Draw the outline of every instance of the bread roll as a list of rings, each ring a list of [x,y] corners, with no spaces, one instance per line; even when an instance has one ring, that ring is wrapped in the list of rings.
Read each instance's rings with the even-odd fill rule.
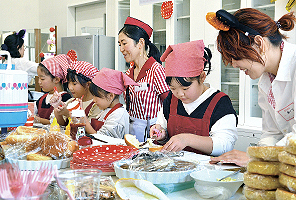
[[[18,128],[17,126],[16,133],[19,135],[24,135],[39,134],[45,134],[46,132],[46,130],[41,128],[36,128],[24,126],[19,126]]]
[[[45,160],[51,160],[53,159],[49,156],[41,155],[43,154],[31,153],[33,154],[28,154],[27,156],[27,160],[32,160],[36,161]]]
[[[156,145],[155,146],[149,147],[149,151],[153,152],[160,151],[163,147],[164,146]]]
[[[42,153],[47,156],[51,156],[53,159],[64,158],[68,156],[69,156],[68,148],[68,144],[72,141],[70,137],[69,137],[64,134],[57,132],[50,132],[49,134],[44,137],[44,141],[42,147]]]
[[[291,165],[283,163],[280,163],[279,167],[279,171],[293,177],[296,177],[296,166]]]
[[[284,151],[280,153],[279,153],[278,157],[280,162],[296,166],[296,155],[289,153],[285,151]]]
[[[125,134],[124,137],[125,142],[127,146],[131,146],[136,148],[140,148],[139,144],[140,145],[141,144],[138,140],[135,135],[127,134]]]
[[[279,182],[283,185],[287,187],[291,192],[296,192],[296,178],[285,174],[283,173],[282,172],[279,176]]]
[[[25,143],[33,137],[30,135],[10,135],[8,136],[7,136],[5,140],[6,144],[13,145],[19,143]]]
[[[281,188],[278,188],[275,193],[276,199],[279,200],[296,200],[296,194],[292,193]]]
[[[271,175],[276,176],[274,175],[279,175],[280,171],[279,170],[279,162],[274,162],[258,161],[254,161],[256,160],[248,162],[247,167],[247,171],[251,173],[253,173],[265,175]]]
[[[248,186],[249,187],[262,190],[274,190],[280,187],[279,179],[277,176],[261,175],[257,174],[253,174],[246,172],[244,174],[244,184]]]
[[[266,161],[278,161],[278,154],[283,151],[285,147],[279,146],[261,146],[263,147],[257,146],[252,146],[247,148],[247,154],[252,158],[257,158],[262,159]]]
[[[276,190],[260,190],[248,187],[249,186],[244,186],[244,194],[247,199],[254,200],[275,200],[275,194]]]

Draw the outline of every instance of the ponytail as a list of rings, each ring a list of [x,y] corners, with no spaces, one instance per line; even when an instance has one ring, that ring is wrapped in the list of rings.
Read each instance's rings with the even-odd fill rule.
[[[162,64],[161,60],[160,62],[160,56],[161,58],[160,52],[156,46],[152,43],[149,41],[147,47],[149,47],[145,50],[148,51],[148,50],[150,51],[146,53],[148,53],[148,57],[153,57],[158,63]]]

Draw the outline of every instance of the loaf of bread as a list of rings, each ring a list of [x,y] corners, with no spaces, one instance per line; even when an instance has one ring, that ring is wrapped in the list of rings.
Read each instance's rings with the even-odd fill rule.
[[[129,134],[125,134],[124,137],[125,142],[127,146],[131,146],[139,149],[140,148],[141,148],[142,143],[140,143],[136,137],[136,136]],[[164,146],[153,144],[151,139],[149,138],[148,137],[145,147],[148,145],[149,152],[150,151],[154,152],[156,151],[160,151],[163,147]]]

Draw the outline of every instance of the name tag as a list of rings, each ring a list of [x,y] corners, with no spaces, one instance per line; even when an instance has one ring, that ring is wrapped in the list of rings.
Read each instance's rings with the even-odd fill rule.
[[[143,91],[147,91],[149,86],[149,84],[145,82],[139,83],[141,85],[139,86],[135,86],[135,92]]]
[[[278,111],[279,114],[287,121],[289,121],[294,118],[294,103],[289,104],[287,107],[286,107]]]

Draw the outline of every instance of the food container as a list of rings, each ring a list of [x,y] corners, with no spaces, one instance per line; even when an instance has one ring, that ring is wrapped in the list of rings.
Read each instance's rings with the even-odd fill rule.
[[[73,170],[61,172],[58,177],[69,190],[72,194],[75,199],[86,199],[84,200],[93,199],[99,199],[100,193],[100,179],[102,171],[97,169],[79,169],[77,170]],[[67,196],[68,195],[64,195],[66,200]]]
[[[8,62],[6,70],[0,69],[0,123],[0,127],[14,127],[26,124],[27,119],[28,101],[28,76],[27,72],[19,70],[12,70],[11,57],[8,51],[0,51],[0,55],[8,55]]]

